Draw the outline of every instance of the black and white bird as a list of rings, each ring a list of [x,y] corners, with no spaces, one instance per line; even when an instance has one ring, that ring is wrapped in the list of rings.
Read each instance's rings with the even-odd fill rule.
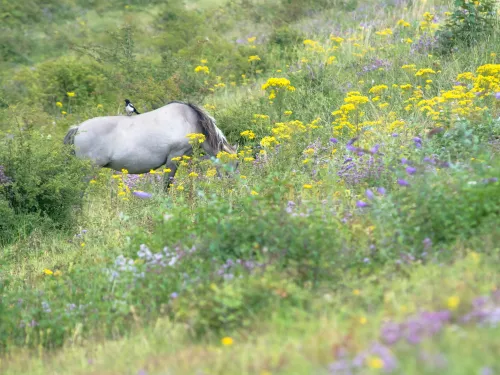
[[[125,99],[126,106],[125,107],[126,112],[128,116],[133,115],[131,114],[135,113],[138,115],[140,114],[136,109],[132,103],[127,99]]]

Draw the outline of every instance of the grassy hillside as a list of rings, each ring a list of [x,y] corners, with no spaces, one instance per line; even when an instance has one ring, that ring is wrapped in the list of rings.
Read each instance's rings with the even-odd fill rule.
[[[281,0],[272,2],[254,0],[226,1],[63,0],[59,1],[5,3],[2,9],[0,77],[0,370],[1,374],[378,374],[498,374],[500,290],[498,217],[500,206],[500,62],[498,15],[494,2]],[[215,172],[215,161],[202,159],[197,148],[193,157],[180,159],[175,182],[168,192],[163,191],[164,168],[142,175],[94,169],[88,162],[76,160],[61,142],[69,126],[97,116],[124,114],[124,98],[129,98],[142,113],[176,99],[202,104],[238,151],[237,155],[219,153],[217,162],[223,166],[238,158],[239,168],[220,179]],[[150,198],[140,198],[138,191],[150,192]]]

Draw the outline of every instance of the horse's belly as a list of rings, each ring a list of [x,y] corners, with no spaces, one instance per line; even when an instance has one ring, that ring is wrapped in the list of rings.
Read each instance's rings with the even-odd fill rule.
[[[146,173],[153,169],[156,169],[166,163],[166,152],[157,152],[153,149],[149,150],[144,149],[138,152],[131,150],[114,155],[109,166],[116,170],[126,169],[129,173],[136,174]]]

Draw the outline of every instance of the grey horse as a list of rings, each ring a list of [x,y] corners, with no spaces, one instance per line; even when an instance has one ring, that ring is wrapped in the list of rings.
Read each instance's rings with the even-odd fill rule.
[[[76,157],[90,159],[95,165],[120,171],[125,168],[129,173],[136,174],[146,173],[163,165],[171,170],[166,181],[166,189],[175,175],[178,166],[172,159],[180,156],[192,154],[192,147],[186,135],[193,133],[201,133],[205,135],[205,141],[200,145],[207,155],[216,156],[221,150],[233,154],[237,151],[230,145],[222,132],[216,125],[215,119],[207,114],[204,110],[193,104],[175,101],[155,110],[131,117],[127,116],[109,116],[90,119],[77,126],[71,127],[64,138],[64,144],[73,145]]]

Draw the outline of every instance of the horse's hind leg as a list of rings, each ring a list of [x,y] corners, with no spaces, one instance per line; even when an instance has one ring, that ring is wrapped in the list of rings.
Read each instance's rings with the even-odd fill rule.
[[[173,181],[174,178],[177,170],[177,164],[171,160],[168,160],[165,166],[168,169],[170,169],[170,171],[166,177],[164,179],[164,191],[167,191]]]

